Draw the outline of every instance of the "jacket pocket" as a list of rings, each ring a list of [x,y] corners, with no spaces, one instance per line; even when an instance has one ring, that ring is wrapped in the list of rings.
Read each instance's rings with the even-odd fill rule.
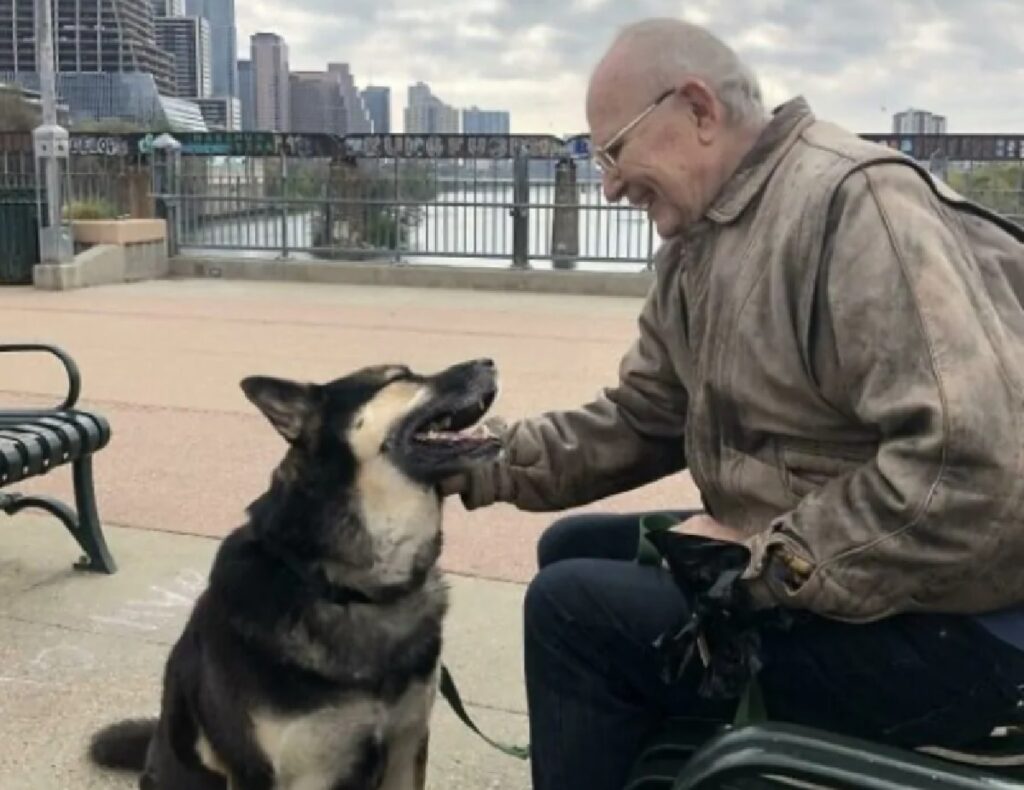
[[[877,445],[833,442],[787,437],[778,439],[776,445],[777,461],[783,483],[790,492],[801,498],[815,492],[833,480],[850,473],[872,458],[877,453]]]

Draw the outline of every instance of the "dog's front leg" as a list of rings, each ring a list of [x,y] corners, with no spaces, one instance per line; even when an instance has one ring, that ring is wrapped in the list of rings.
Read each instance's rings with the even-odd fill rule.
[[[414,790],[425,790],[426,784],[429,746],[429,731],[423,735],[416,757],[415,765]]]
[[[428,736],[425,731],[415,730],[402,734],[389,745],[386,772],[377,790],[423,790],[426,781],[427,747]]]

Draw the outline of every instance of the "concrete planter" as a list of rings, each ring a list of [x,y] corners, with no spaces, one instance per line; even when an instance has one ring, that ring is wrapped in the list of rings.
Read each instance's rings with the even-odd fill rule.
[[[48,290],[62,290],[167,277],[169,271],[166,224],[164,220],[150,219],[122,219],[118,220],[77,220],[72,222],[72,235],[77,253],[72,263],[36,265],[33,272],[34,285],[38,288]]]
[[[72,222],[72,232],[75,243],[82,245],[94,245],[105,244],[124,245],[166,241],[166,221],[159,219],[119,219],[117,220],[76,220]]]

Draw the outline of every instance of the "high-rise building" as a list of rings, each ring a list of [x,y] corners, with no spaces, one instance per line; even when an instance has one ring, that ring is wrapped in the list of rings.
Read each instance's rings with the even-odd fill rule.
[[[213,51],[213,65],[211,70],[213,77],[213,96],[239,96],[239,83],[238,60],[239,56],[238,39],[239,33],[234,24],[234,0],[184,0],[185,12],[190,16],[202,16],[210,25],[210,41]]]
[[[464,134],[510,134],[510,113],[506,111],[484,111],[474,106],[463,110],[462,115],[462,130]]]
[[[179,17],[185,15],[185,7],[184,0],[150,0],[154,18],[167,17]]]
[[[160,92],[170,96],[176,91],[172,57],[158,46],[155,39],[152,0],[54,0],[55,51],[57,72],[65,73],[150,74]],[[33,75],[36,71],[35,22],[35,0],[0,0],[0,20],[10,20],[10,26],[3,24],[3,33],[0,37],[0,72]]]
[[[459,114],[457,109],[446,104],[434,95],[425,83],[420,82],[408,87],[408,103],[404,115],[404,129],[406,133],[459,133]]]
[[[945,116],[939,116],[927,111],[910,108],[906,111],[894,114],[893,119],[893,132],[900,134],[946,134],[947,120]]]
[[[212,95],[211,61],[212,61],[210,30],[207,20],[201,17],[185,17],[157,17],[155,21],[156,38],[160,47],[174,56],[175,68],[176,95],[191,98],[206,98]]]
[[[238,83],[240,111],[240,128],[244,131],[253,131],[255,127],[254,98],[252,70],[252,62],[248,60],[240,60],[237,64]]]
[[[369,114],[361,96],[355,85],[354,78],[347,63],[328,63],[328,73],[334,75],[339,81],[343,98],[345,103],[347,116],[347,133],[369,133],[372,127]]]
[[[330,72],[294,72],[290,74],[291,108],[290,131],[305,133],[323,133],[344,134],[348,129],[347,110],[341,83],[337,75]]]
[[[373,132],[381,134],[387,134],[391,132],[391,88],[382,86],[368,86],[362,93],[363,102],[370,117]]]
[[[192,100],[198,107],[210,131],[240,131],[240,104],[239,99],[231,97],[211,97],[209,98],[198,98]]]
[[[283,38],[273,33],[256,33],[251,38],[253,109],[255,129],[261,131],[289,132],[290,111],[290,90],[288,48]]]
[[[209,131],[205,118],[199,106],[192,100],[173,97],[161,97],[160,101],[164,117],[173,130],[196,132],[205,132]]]
[[[212,95],[218,97],[236,97],[240,96],[237,68],[237,34],[234,0],[185,0],[185,10],[189,16],[197,16],[205,18],[209,23],[213,56],[212,71]]]

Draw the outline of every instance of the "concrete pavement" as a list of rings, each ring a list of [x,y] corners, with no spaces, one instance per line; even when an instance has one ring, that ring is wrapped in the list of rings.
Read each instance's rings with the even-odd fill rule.
[[[112,442],[95,460],[100,515],[105,523],[221,537],[241,521],[245,506],[262,491],[284,444],[244,397],[237,383],[254,372],[324,381],[366,364],[402,361],[427,372],[470,357],[494,357],[501,373],[502,392],[492,412],[511,418],[583,404],[615,380],[620,357],[634,337],[640,299],[630,298],[289,283],[251,283],[209,280],[168,280],[64,292],[42,292],[27,288],[0,288],[0,341],[35,340],[60,344],[76,358],[83,375],[82,403],[107,415],[113,428]],[[533,574],[535,540],[553,516],[520,512],[504,504],[467,514],[457,500],[449,500],[444,567],[460,573],[523,582]],[[25,404],[51,402],[64,385],[60,369],[46,358],[0,356],[0,403]],[[652,507],[688,507],[700,501],[687,474],[594,504],[587,509],[619,511]],[[28,482],[22,489],[68,496],[69,472],[61,468],[45,479]]]
[[[580,405],[615,380],[619,359],[634,336],[639,298],[291,283],[169,280],[65,292],[42,292],[27,288],[0,288],[0,340],[54,342],[74,355],[83,376],[82,406],[102,411],[112,423],[113,440],[95,459],[99,511],[120,572],[111,578],[71,571],[78,547],[55,520],[25,514],[0,520],[0,789],[131,788],[131,780],[92,771],[83,758],[89,733],[111,719],[156,711],[163,661],[208,570],[217,540],[242,521],[245,506],[262,491],[284,445],[243,396],[238,381],[254,372],[323,381],[367,364],[403,362],[427,372],[470,357],[492,356],[501,371],[503,390],[493,411],[508,418]],[[521,667],[520,609],[523,585],[533,573],[536,538],[554,515],[521,513],[503,504],[468,514],[456,498],[446,504],[443,567],[451,573],[454,600],[445,653],[479,724],[495,736],[523,743],[527,737]],[[488,747],[438,703],[429,785],[431,789],[528,788],[527,766]],[[63,373],[49,358],[0,356],[0,403],[21,406],[59,401],[64,385]],[[589,506],[600,511],[693,506],[699,498],[685,474]],[[71,499],[70,473],[64,468],[16,488]]]

